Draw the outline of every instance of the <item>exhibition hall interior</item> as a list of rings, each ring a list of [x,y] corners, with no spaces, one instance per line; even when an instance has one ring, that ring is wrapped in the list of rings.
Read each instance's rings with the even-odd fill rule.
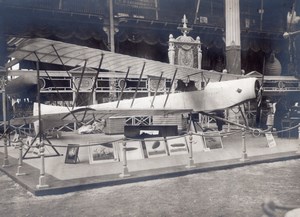
[[[86,189],[129,182],[156,179],[167,176],[183,175],[206,171],[299,158],[300,110],[300,70],[299,59],[300,7],[295,0],[140,0],[0,0],[0,67],[1,83],[0,118],[2,171],[28,190],[38,196],[76,191],[79,186]]]

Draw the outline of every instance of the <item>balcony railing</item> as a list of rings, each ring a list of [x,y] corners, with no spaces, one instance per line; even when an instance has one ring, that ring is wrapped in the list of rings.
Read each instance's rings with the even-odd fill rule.
[[[163,22],[181,23],[181,19],[185,13],[191,26],[193,24],[204,26],[224,27],[225,22],[224,21],[225,16],[224,11],[224,2],[220,0],[218,1],[204,0],[202,1],[198,11],[196,14],[196,6],[197,0],[193,1],[169,0],[113,0],[113,10],[115,16],[132,18],[135,19],[156,20]],[[15,7],[29,9],[45,10],[72,13],[76,13],[99,16],[109,17],[109,7],[108,0],[0,0],[0,5],[5,5],[11,7]],[[266,8],[266,10],[275,12],[273,14],[267,13],[263,13],[262,28],[260,28],[260,15],[257,11],[259,5],[247,4],[241,4],[241,29],[244,30],[250,29],[254,31],[265,31],[282,32],[286,26],[286,8]],[[248,20],[249,27],[246,26],[246,17]],[[274,15],[276,22],[272,18]]]
[[[6,5],[6,6],[22,8],[27,9],[31,9],[55,11],[60,11],[76,13],[80,13],[96,15],[102,15],[108,11],[108,7],[107,2],[106,0],[2,0],[0,3]]]

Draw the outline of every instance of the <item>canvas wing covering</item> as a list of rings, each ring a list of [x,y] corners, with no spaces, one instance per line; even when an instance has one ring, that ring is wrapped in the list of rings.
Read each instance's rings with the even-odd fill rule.
[[[230,80],[244,77],[240,75],[224,74],[218,72],[192,68],[155,61],[111,52],[82,46],[56,41],[40,38],[26,39],[19,40],[14,51],[8,56],[16,59],[8,63],[6,67],[10,67],[18,61],[24,60],[39,61],[46,63],[63,65],[74,67],[84,66],[86,60],[86,67],[98,68],[102,58],[101,70],[102,69],[120,73],[119,78],[124,77],[129,68],[129,74],[140,74],[144,66],[144,75],[158,77],[159,77],[163,71],[163,77],[166,78],[172,79],[176,70],[177,70],[176,79],[180,79],[184,80],[187,79],[197,81],[204,81],[217,82],[221,80]]]

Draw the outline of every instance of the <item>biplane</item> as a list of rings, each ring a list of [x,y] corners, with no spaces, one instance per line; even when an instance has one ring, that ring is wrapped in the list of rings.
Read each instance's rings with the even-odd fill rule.
[[[137,98],[137,89],[132,99],[123,99],[122,95],[124,90],[123,86],[117,101],[106,103],[77,107],[71,107],[55,106],[40,104],[35,104],[33,116],[29,117],[16,118],[10,121],[15,125],[35,122],[40,118],[41,129],[46,130],[67,123],[76,122],[80,122],[87,119],[103,119],[115,116],[140,116],[145,115],[149,116],[162,115],[191,113],[198,112],[206,112],[228,108],[257,97],[260,84],[256,78],[250,78],[246,76],[221,73],[213,71],[192,68],[155,61],[111,52],[62,42],[39,38],[34,39],[24,39],[18,40],[14,49],[9,56],[13,60],[7,63],[6,67],[8,68],[23,60],[60,65],[66,67],[83,67],[81,77],[83,77],[85,72],[85,68],[88,67],[96,69],[95,78],[99,78],[102,69],[110,72],[115,76],[122,78],[126,81],[131,75],[147,76],[156,77],[159,85],[163,78],[171,79],[171,86],[165,95],[158,95],[156,90],[153,96],[147,97]],[[186,92],[173,92],[172,89],[175,80],[190,81],[194,81],[199,84],[197,90]],[[80,86],[75,88],[78,95]]]

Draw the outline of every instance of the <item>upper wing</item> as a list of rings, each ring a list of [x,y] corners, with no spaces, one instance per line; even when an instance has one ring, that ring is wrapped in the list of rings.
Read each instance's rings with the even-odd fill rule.
[[[6,67],[10,67],[17,62],[22,60],[39,61],[52,64],[66,65],[74,67],[79,66],[84,66],[85,62],[87,67],[98,68],[102,58],[102,63],[101,68],[111,71],[120,72],[120,77],[124,76],[129,68],[129,74],[140,74],[144,66],[144,75],[159,77],[163,71],[163,77],[172,79],[176,70],[177,70],[176,79],[187,79],[199,81],[205,79],[211,81],[230,80],[242,77],[240,75],[224,74],[218,72],[203,70],[160,62],[116,53],[67,43],[45,39],[39,38],[34,39],[23,39],[16,45],[16,49],[8,56],[15,59],[8,63]]]

